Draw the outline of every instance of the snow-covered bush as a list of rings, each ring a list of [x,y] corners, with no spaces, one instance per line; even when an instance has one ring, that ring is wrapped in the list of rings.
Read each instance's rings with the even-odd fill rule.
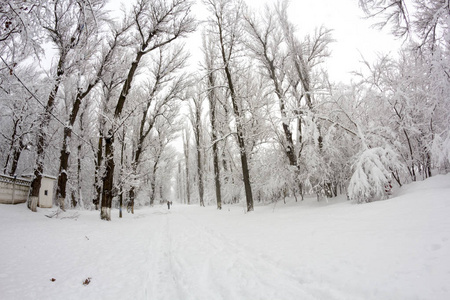
[[[349,198],[357,203],[369,202],[377,198],[385,197],[385,186],[389,184],[391,172],[404,170],[404,166],[400,161],[400,156],[389,147],[384,147],[368,148],[360,154],[353,166],[354,172],[350,180],[348,191]]]

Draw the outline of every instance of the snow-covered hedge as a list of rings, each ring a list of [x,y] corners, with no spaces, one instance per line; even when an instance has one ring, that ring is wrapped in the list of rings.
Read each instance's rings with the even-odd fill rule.
[[[385,196],[385,186],[389,184],[391,171],[404,170],[404,166],[400,161],[399,155],[389,147],[377,147],[367,149],[360,154],[353,166],[354,172],[350,180],[348,190],[348,195],[350,199],[358,203],[369,202],[377,198],[381,198]]]

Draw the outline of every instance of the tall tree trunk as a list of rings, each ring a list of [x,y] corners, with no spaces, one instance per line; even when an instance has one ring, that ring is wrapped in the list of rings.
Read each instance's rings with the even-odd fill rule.
[[[221,187],[220,176],[220,170],[219,163],[217,142],[213,142],[212,151],[213,149],[213,162],[214,174],[215,190],[217,206],[217,209],[222,209]]]
[[[31,188],[29,206],[35,213],[37,204],[38,204],[39,192],[41,186],[42,176],[44,168],[45,148],[46,146],[47,132],[50,121],[52,111],[55,105],[56,97],[57,93],[59,89],[62,77],[64,73],[64,69],[65,59],[66,54],[61,54],[58,64],[57,70],[57,74],[55,83],[49,95],[48,99],[38,130],[37,134],[36,153],[36,158],[35,167],[33,173],[33,179],[31,184]]]
[[[156,195],[156,174],[159,162],[160,156],[158,155],[154,164],[153,163],[152,172],[152,176],[150,182],[151,187],[150,202],[150,206],[153,206]]]
[[[189,168],[189,138],[186,131],[186,135],[183,136],[183,141],[185,160],[185,175],[186,193],[186,197],[187,203],[189,206],[190,202],[190,195]]]
[[[102,176],[101,172],[101,168],[103,160],[103,136],[101,135],[98,139],[98,145],[96,162],[95,169],[95,175],[94,184],[96,192],[95,197],[93,200],[93,204],[94,204],[96,210],[100,209],[99,208],[100,202],[102,195],[102,186],[100,182],[102,180],[100,180]]]
[[[133,80],[141,60],[144,55],[171,43],[175,40],[195,30],[194,19],[189,15],[192,3],[186,0],[181,0],[154,6],[149,1],[138,1],[133,7],[133,14],[132,18],[134,21],[133,26],[137,29],[135,37],[140,42],[132,46],[138,49],[135,57],[130,66],[117,103],[115,108],[111,133],[109,138],[114,141],[114,122],[120,119],[124,106],[132,85]],[[111,191],[114,173],[113,174],[114,158],[114,149],[112,145],[109,148],[107,143],[107,147],[111,153],[106,156],[107,173],[105,177],[103,189],[104,198],[108,199]],[[102,211],[101,218],[109,220],[111,216],[107,216],[103,213],[111,209],[111,200],[102,204]]]
[[[115,165],[114,160],[114,135],[112,129],[108,131],[108,136],[105,137],[105,148],[106,170],[105,174],[103,178],[103,188],[101,206],[101,219],[107,221],[111,220],[111,212],[113,193],[113,178]]]
[[[200,206],[205,206],[204,201],[204,197],[203,178],[203,172],[201,162],[201,151],[200,146],[201,145],[197,144],[197,164],[198,178],[198,182],[199,198]]]
[[[81,157],[82,145],[81,141],[80,141],[77,148],[78,152],[77,150],[78,157],[77,158],[77,191],[78,203],[80,207],[83,207],[82,187],[82,179],[81,174],[82,166]]]
[[[68,123],[64,129],[63,144],[60,154],[60,163],[58,180],[57,191],[57,198],[60,204],[64,203],[66,196],[66,188],[68,177],[67,173],[68,169],[68,165],[70,154],[70,152],[68,148],[68,144],[71,138],[72,134],[72,129],[79,113],[81,104],[83,100],[90,92],[96,85],[100,78],[100,73],[98,73],[96,78],[93,82],[92,81],[84,92],[79,88],[70,114]]]
[[[150,206],[153,206],[154,204],[154,202],[156,194],[156,182],[155,178],[152,178],[150,181],[151,190],[150,197]]]
[[[289,126],[286,106],[284,93],[282,89],[282,85],[277,75],[274,59],[269,57],[268,48],[268,44],[267,37],[260,36],[255,26],[250,22],[254,29],[254,34],[258,36],[258,40],[261,44],[263,51],[262,53],[258,53],[262,58],[265,62],[265,67],[273,84],[275,93],[278,99],[282,123],[282,126],[286,142],[285,148],[285,152],[291,166],[297,166],[297,159],[295,153],[294,147],[293,136]]]
[[[246,197],[247,211],[253,211],[253,199],[251,186],[250,179],[250,174],[248,166],[248,162],[245,144],[244,131],[237,96],[235,90],[230,68],[230,61],[228,61],[228,57],[225,51],[225,46],[222,34],[222,28],[219,24],[219,35],[222,58],[227,82],[231,97],[234,115],[235,115],[237,134],[238,144],[240,152],[242,171],[244,186]]]
[[[156,173],[158,165],[158,161],[154,163],[152,170],[152,176],[150,182],[151,188],[150,201],[150,205],[152,206],[154,205],[154,201],[156,197]]]
[[[13,128],[13,132],[11,137],[11,141],[7,157],[4,165],[3,172],[5,175],[7,172],[7,171],[10,159],[11,159],[11,153],[17,153],[15,143],[17,133],[17,129],[19,120],[15,120],[14,123]],[[13,176],[14,174],[13,172],[9,172],[10,176]]]
[[[204,197],[203,176],[202,158],[201,151],[201,140],[200,142],[201,134],[201,123],[200,117],[201,107],[201,103],[195,103],[195,111],[194,130],[196,144],[197,164],[198,186],[199,198],[199,202],[200,206],[205,206],[204,201]]]
[[[134,152],[132,164],[133,173],[136,177],[137,173],[138,167],[140,163],[140,158],[143,151],[143,147],[145,139],[148,135],[153,127],[154,123],[154,119],[149,125],[146,131],[144,129],[147,119],[147,113],[150,107],[151,101],[147,103],[146,109],[143,111],[138,135],[138,144]],[[135,190],[135,186],[131,186],[129,193],[129,209],[131,209],[131,212],[134,213],[134,202],[136,194]],[[150,197],[150,205],[152,206],[154,202],[154,197]],[[153,97],[156,90],[156,83],[152,93],[150,97]],[[156,172],[156,170],[153,171]]]
[[[408,168],[413,182],[417,180],[415,170],[414,162],[413,151],[410,139],[408,134],[407,133],[406,129],[403,129],[403,133],[404,133],[408,144],[410,155],[411,160],[411,164]],[[401,116],[399,115],[401,114],[397,113],[398,116]]]
[[[211,89],[208,95],[209,104],[210,108],[211,136],[213,160],[215,191],[216,197],[217,209],[222,209],[221,189],[220,176],[220,172],[218,152],[217,130],[216,119],[216,101],[214,93],[214,89],[215,84],[213,75],[212,70],[208,70],[209,75],[208,76],[208,88]]]
[[[57,189],[57,197],[59,205],[62,207],[66,197],[66,188],[68,177],[68,167],[70,152],[68,146],[69,140],[71,136],[71,129],[65,126],[64,131],[63,143],[60,154],[60,164],[58,180]]]
[[[119,193],[119,218],[122,218],[123,196],[124,191],[123,188],[123,184],[124,184],[122,179],[123,173],[124,158],[125,142],[125,133],[126,135],[125,127],[123,127],[123,136],[121,148],[121,161],[120,159],[121,166],[120,173],[121,181]],[[132,212],[134,213],[134,202]]]
[[[182,202],[180,203],[185,203],[184,198],[183,191],[184,191],[182,174],[181,165],[181,164],[182,163],[178,162],[177,183],[177,193],[178,199]]]
[[[112,202],[112,192],[114,177],[114,149],[113,144],[115,131],[114,126],[108,133],[108,137],[104,139],[106,143],[105,148],[105,155],[106,173],[103,179],[103,184],[101,210],[101,220],[111,220],[110,214]],[[114,120],[118,120],[120,118],[126,99],[131,88],[131,84],[140,61],[144,54],[144,51],[139,51],[137,54],[135,59],[132,64],[122,88],[117,105],[116,106],[114,116]],[[132,196],[130,193],[130,198]]]
[[[432,177],[431,168],[431,156],[429,151],[427,149],[426,151],[426,171],[425,169],[427,177],[427,178]]]
[[[18,165],[19,160],[23,150],[25,149],[25,146],[23,142],[23,137],[21,136],[19,140],[19,145],[16,149],[15,147],[12,157],[12,161],[11,168],[8,175],[13,176],[17,173],[16,172]]]

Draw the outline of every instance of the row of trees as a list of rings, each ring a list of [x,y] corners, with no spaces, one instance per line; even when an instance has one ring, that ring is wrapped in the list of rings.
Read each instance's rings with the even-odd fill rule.
[[[405,39],[404,46],[396,56],[381,55],[374,63],[363,61],[363,70],[355,74],[353,83],[347,85],[330,83],[322,63],[330,54],[328,45],[333,42],[331,30],[320,27],[311,35],[299,39],[295,27],[289,19],[287,2],[279,2],[259,13],[249,11],[241,1],[204,1],[210,15],[203,31],[203,67],[200,71],[201,87],[191,101],[191,118],[197,142],[194,147],[199,154],[191,163],[199,190],[198,196],[202,204],[203,185],[209,193],[209,199],[215,198],[219,209],[221,201],[230,202],[246,197],[248,210],[252,210],[253,197],[259,201],[276,201],[289,195],[303,198],[304,193],[315,194],[319,197],[334,197],[340,192],[359,203],[372,201],[386,196],[385,187],[395,182],[399,185],[428,177],[434,173],[449,171],[449,72],[449,8],[445,1],[417,1],[408,9],[403,1],[361,1],[361,6],[370,17],[379,18],[381,26],[389,26],[396,35]],[[204,114],[203,140],[208,142],[198,144],[198,118]],[[227,161],[240,169],[229,175]],[[231,190],[225,187],[232,181]],[[236,189],[238,182],[243,187]]]
[[[101,219],[110,220],[113,203],[121,208],[125,201],[131,211],[135,205],[153,205],[155,201],[175,197],[187,203],[216,203],[219,210],[223,203],[234,203],[245,200],[247,211],[253,210],[254,201],[276,201],[289,195],[303,199],[304,194],[331,197],[344,193],[357,202],[365,202],[383,196],[385,184],[394,179],[399,185],[430,176],[435,172],[448,172],[450,155],[450,106],[449,9],[443,1],[418,1],[417,11],[407,10],[403,1],[361,1],[362,8],[408,41],[397,57],[382,56],[374,63],[365,62],[366,69],[356,74],[352,84],[331,83],[322,63],[330,55],[329,44],[333,42],[331,30],[320,26],[311,36],[299,37],[288,15],[288,1],[280,1],[260,12],[250,11],[242,0],[202,0],[208,14],[207,20],[199,26],[191,13],[193,2],[186,0],[138,0],[128,8],[124,8],[119,19],[111,19],[102,0],[50,0],[33,3],[0,0],[1,26],[0,36],[2,65],[0,69],[2,114],[0,142],[3,173],[13,175],[24,171],[34,173],[30,206],[34,210],[43,173],[58,174],[57,201],[60,206],[80,206],[101,209]],[[202,35],[202,62],[199,68],[187,68],[188,55],[182,41],[197,29]],[[50,68],[41,68],[43,54],[51,47],[54,52]],[[182,150],[174,146],[182,143]]]

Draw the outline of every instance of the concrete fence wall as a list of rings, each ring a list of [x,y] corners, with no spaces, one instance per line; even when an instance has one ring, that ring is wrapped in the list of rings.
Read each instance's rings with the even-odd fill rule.
[[[4,175],[0,175],[0,203],[7,204],[13,204],[22,203],[26,202],[28,197],[31,181],[23,178],[16,178],[9,176]]]

